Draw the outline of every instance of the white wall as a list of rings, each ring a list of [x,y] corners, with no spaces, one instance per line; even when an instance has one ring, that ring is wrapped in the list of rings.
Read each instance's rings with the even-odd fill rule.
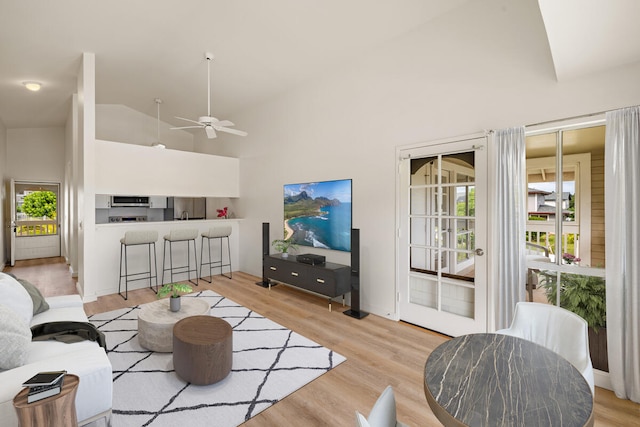
[[[65,170],[68,170],[68,181],[66,185],[69,197],[67,206],[68,216],[67,220],[68,230],[67,236],[68,242],[68,261],[70,270],[73,277],[77,277],[79,272],[78,259],[79,242],[78,237],[78,177],[80,173],[80,168],[78,140],[80,131],[79,126],[79,97],[76,92],[72,97],[72,103],[67,121],[66,134],[66,159]]]
[[[4,218],[10,218],[7,206],[8,188],[5,181],[11,179],[27,181],[39,181],[64,184],[65,128],[51,127],[49,128],[30,128],[0,129],[3,136],[2,145],[3,174],[5,183],[3,187],[3,212]],[[65,201],[62,190],[58,197],[59,209],[63,209]],[[10,254],[5,251],[9,242],[5,242],[1,259],[4,261]],[[5,233],[5,227],[2,228],[3,239],[11,237]]]
[[[427,26],[421,27],[338,69],[328,70],[323,77],[283,96],[233,117],[238,127],[249,132],[249,136],[239,143],[222,145],[223,154],[241,156],[241,195],[236,206],[243,221],[241,271],[261,275],[261,222],[271,222],[271,239],[280,236],[283,217],[282,186],[286,183],[345,178],[353,178],[353,226],[361,230],[361,293],[363,309],[381,315],[393,317],[395,313],[396,146],[474,133],[484,130],[523,125],[640,104],[640,64],[561,83],[556,80],[542,21],[535,1],[488,0],[481,2],[471,2]],[[348,254],[324,250],[328,260],[349,264]]]
[[[0,201],[1,205],[0,210],[0,223],[1,227],[0,234],[0,254],[0,270],[2,270],[5,264],[6,256],[6,247],[7,243],[5,240],[6,232],[5,221],[8,217],[7,206],[7,196],[6,185],[5,183],[7,178],[6,171],[6,154],[7,150],[6,135],[6,129],[1,119],[0,120],[0,176],[2,179],[2,184],[0,188]]]
[[[7,150],[6,177],[18,180],[55,182],[62,183],[64,179],[65,137],[65,130],[62,126],[53,128],[20,128],[7,130]]]
[[[97,140],[95,144],[96,156],[95,171],[95,194],[135,194],[166,196],[208,197],[239,197],[239,159],[168,149],[160,149],[147,146]]]
[[[156,105],[152,100],[154,117],[122,105],[100,104],[96,105],[96,139],[149,146],[158,141],[158,125]],[[185,131],[170,129],[171,125],[160,121],[159,126],[159,133],[160,141],[168,148],[186,151],[194,151],[194,138],[192,134]]]
[[[78,280],[77,285],[80,295],[86,300],[95,300],[96,272],[96,266],[99,261],[95,251],[95,164],[96,160],[95,147],[95,53],[83,53],[77,81],[78,87],[77,105],[78,109],[78,129],[77,148],[78,166],[75,184],[77,189],[78,251]]]

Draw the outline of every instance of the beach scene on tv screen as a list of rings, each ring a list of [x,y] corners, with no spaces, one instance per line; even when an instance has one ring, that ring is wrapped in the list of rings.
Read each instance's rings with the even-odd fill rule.
[[[343,251],[350,251],[351,212],[351,179],[297,184],[288,184],[284,186],[284,227],[285,239],[291,238],[298,245]]]

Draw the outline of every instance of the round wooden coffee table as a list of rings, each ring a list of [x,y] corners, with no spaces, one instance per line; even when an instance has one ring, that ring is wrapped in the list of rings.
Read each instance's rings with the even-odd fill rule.
[[[178,376],[187,382],[198,385],[206,385],[215,383],[222,380],[230,373],[232,366],[232,328],[225,320],[210,316],[192,316],[178,321],[173,328],[173,360],[174,368]]]
[[[158,352],[171,352],[173,347],[173,326],[180,320],[190,316],[208,314],[210,309],[209,303],[202,299],[190,297],[182,297],[180,310],[176,313],[169,310],[169,298],[162,299],[154,302],[142,305],[138,317],[138,339],[141,346],[150,350]]]
[[[60,426],[77,426],[77,417],[75,405],[75,399],[80,377],[72,374],[66,374],[64,380],[61,392],[56,395],[27,404],[27,395],[29,390],[25,388],[16,395],[12,401],[17,413],[20,426],[24,427],[35,426],[33,427]]]

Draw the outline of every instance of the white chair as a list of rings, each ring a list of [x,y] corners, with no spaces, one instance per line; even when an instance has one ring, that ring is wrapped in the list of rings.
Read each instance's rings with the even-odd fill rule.
[[[163,268],[161,284],[165,285],[164,278],[165,271],[170,271],[170,282],[174,283],[173,275],[176,274],[187,273],[188,281],[198,286],[198,267],[196,245],[196,239],[198,235],[198,229],[172,229],[169,234],[164,236]],[[186,265],[182,266],[174,266],[173,261],[173,245],[182,242],[186,242],[187,246],[187,250]],[[169,244],[169,268],[165,266],[166,260],[167,244]],[[191,259],[191,242],[193,245],[193,255],[194,259],[193,268],[191,268],[190,257]],[[191,273],[193,270],[195,277],[195,282],[191,278]]]
[[[374,405],[367,419],[356,410],[356,427],[407,427],[407,425],[396,420],[396,408],[395,397],[391,386],[387,386]]]
[[[221,275],[231,279],[232,275],[231,256],[229,238],[232,232],[232,226],[217,226],[209,229],[201,234],[201,252],[200,263],[199,278],[211,284],[211,281],[204,278],[202,274],[202,267],[208,265],[209,269],[209,274],[208,276],[211,280],[212,274],[212,269],[219,267]],[[211,241],[217,239],[220,241],[219,260],[212,260],[212,256]],[[223,239],[226,239],[228,258],[227,256],[228,262],[224,264],[223,257]],[[206,247],[208,247],[209,261],[205,262],[204,254],[203,253],[205,245],[205,239],[207,239]],[[223,267],[229,267],[229,275],[224,275],[223,271]]]
[[[128,299],[128,283],[140,280],[149,280],[149,288],[156,293],[158,288],[157,277],[157,264],[155,244],[158,239],[158,232],[154,230],[146,231],[129,231],[125,232],[125,236],[120,240],[121,244],[120,264],[119,273],[118,293],[126,300]],[[130,273],[128,269],[128,254],[127,249],[131,246],[139,246],[146,245],[148,249],[148,271],[136,273]],[[125,280],[125,294],[121,294],[121,284],[123,277]],[[152,286],[152,279],[155,279],[156,285],[155,291]],[[153,253],[153,266],[151,260]],[[124,273],[123,270],[123,263],[124,265]]]
[[[553,351],[568,360],[584,377],[588,383],[593,395],[594,391],[594,374],[589,350],[588,333],[588,324],[583,318],[574,313],[563,308],[547,304],[527,302],[518,302],[515,309],[513,321],[509,328],[496,331],[496,333],[519,337],[539,344]]]

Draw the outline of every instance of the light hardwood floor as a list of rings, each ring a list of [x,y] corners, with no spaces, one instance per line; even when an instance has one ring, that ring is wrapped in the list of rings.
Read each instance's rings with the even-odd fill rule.
[[[423,370],[426,359],[432,350],[448,338],[402,322],[396,322],[372,315],[360,320],[343,315],[344,309],[340,303],[333,303],[333,311],[329,312],[325,299],[290,287],[279,285],[269,290],[256,285],[257,277],[234,271],[232,280],[216,275],[211,285],[201,280],[195,291],[210,289],[247,307],[345,356],[347,361],[246,422],[246,427],[281,426],[355,426],[354,410],[368,414],[379,394],[387,385],[392,385],[396,394],[398,419],[411,426],[441,426],[428,406],[423,392]],[[17,262],[16,267],[4,269],[37,285],[45,296],[76,293],[75,286],[62,259],[52,259]],[[596,388],[595,401],[595,426],[640,426],[640,405],[616,398],[609,390]],[[148,289],[130,291],[127,302],[118,294],[99,297],[98,301],[84,304],[88,315],[153,301],[157,296]]]

